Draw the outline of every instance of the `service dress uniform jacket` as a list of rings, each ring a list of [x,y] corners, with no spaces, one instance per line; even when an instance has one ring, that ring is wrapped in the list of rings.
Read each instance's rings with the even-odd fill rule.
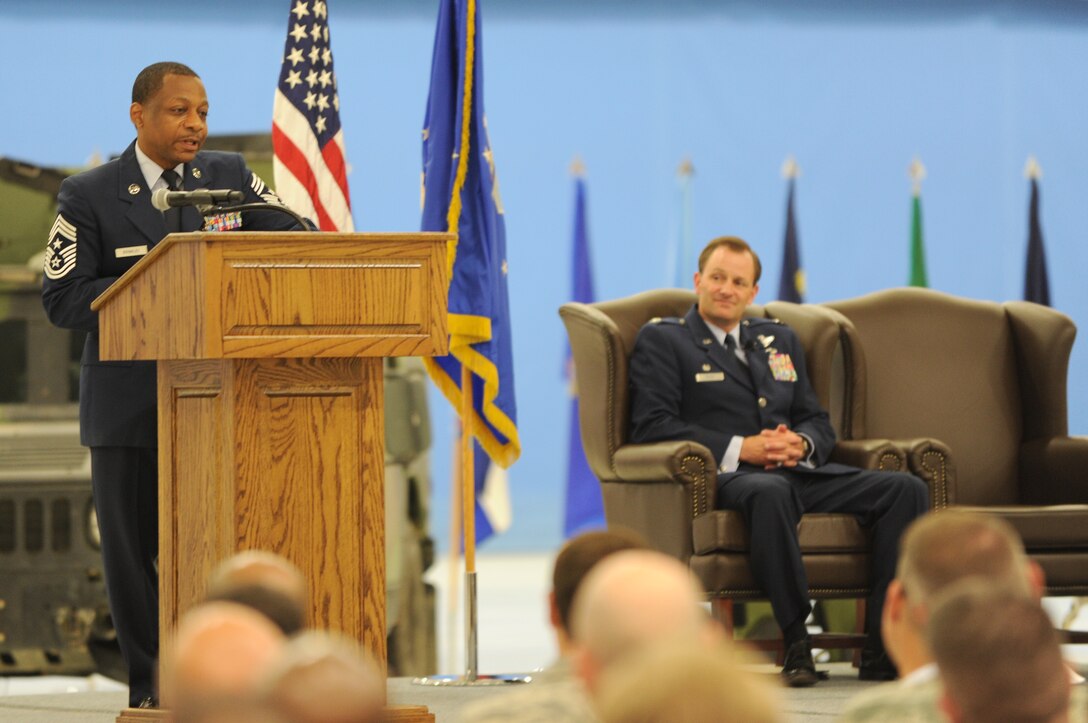
[[[58,215],[50,233],[44,267],[43,304],[50,320],[59,327],[88,332],[82,355],[80,377],[80,427],[82,444],[91,448],[92,480],[110,608],[119,643],[129,669],[129,702],[134,706],[155,700],[155,664],[158,654],[158,594],[156,560],[158,551],[157,490],[157,404],[156,363],[152,361],[102,361],[99,355],[98,315],[89,308],[92,302],[168,234],[165,215],[151,205],[151,194],[132,143],[119,158],[63,181],[58,197]],[[245,192],[245,203],[280,202],[238,154],[204,151],[184,166],[183,190],[226,189]],[[287,214],[261,210],[223,213],[208,228],[276,231],[296,228],[296,222]],[[205,219],[194,207],[181,208],[181,232],[201,231]]]
[[[803,351],[792,329],[777,320],[754,318],[741,321],[740,338],[748,363],[746,367],[732,351],[720,345],[694,306],[684,318],[661,318],[642,327],[630,362],[632,442],[647,442],[678,439],[692,440],[706,446],[719,464],[732,438],[756,435],[781,424],[807,437],[812,445],[810,472],[818,474],[844,474],[858,471],[854,467],[826,463],[837,437],[809,382]],[[737,474],[763,470],[759,467],[742,464]]]

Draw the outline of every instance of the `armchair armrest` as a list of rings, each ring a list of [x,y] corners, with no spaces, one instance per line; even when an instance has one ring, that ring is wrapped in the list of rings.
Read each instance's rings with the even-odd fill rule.
[[[829,461],[850,465],[865,469],[874,469],[888,471],[907,471],[907,461],[905,451],[887,440],[877,439],[866,440],[841,440],[837,442],[831,453]]]
[[[1058,436],[1026,442],[1021,446],[1020,463],[1021,498],[1024,503],[1040,505],[1069,504],[1088,504],[1088,475],[1084,474],[1088,466],[1088,437]]]
[[[705,446],[689,441],[668,441],[648,444],[626,444],[615,451],[613,465],[618,477],[625,482],[671,482],[689,487],[693,496],[692,518],[713,508],[715,500],[717,468],[713,456]]]
[[[908,440],[891,440],[906,450],[910,471],[923,480],[930,489],[930,510],[938,510],[955,503],[955,469],[951,452],[948,446],[938,440],[930,438],[919,438]]]
[[[713,509],[715,499],[717,470],[713,457],[705,446],[685,441],[671,441],[649,444],[630,444],[620,446],[612,457],[614,476],[603,481],[601,486],[609,527],[624,527],[639,533],[658,550],[676,557],[687,565],[693,549],[692,522],[695,517]]]
[[[953,503],[955,498],[955,475],[951,452],[947,446],[938,440],[926,438],[899,440],[875,439],[867,440],[844,440],[837,443],[831,455],[833,461],[869,469],[877,469],[891,471],[909,471],[924,481],[930,490],[930,505],[933,510],[940,509]]]

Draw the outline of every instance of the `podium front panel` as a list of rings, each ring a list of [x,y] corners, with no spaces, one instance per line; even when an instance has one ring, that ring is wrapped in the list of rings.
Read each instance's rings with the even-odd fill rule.
[[[337,630],[361,642],[381,663],[385,662],[384,439],[381,359],[251,359],[160,362],[160,569],[164,571],[161,587],[160,616],[164,652],[169,649],[177,619],[204,597],[208,576],[218,562],[238,551],[256,549],[280,553],[299,567],[310,584],[308,618],[314,627]]]

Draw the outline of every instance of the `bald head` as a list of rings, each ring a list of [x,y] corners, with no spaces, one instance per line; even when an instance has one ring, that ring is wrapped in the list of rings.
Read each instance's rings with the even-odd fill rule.
[[[602,723],[671,723],[676,720],[688,723],[776,723],[783,720],[778,703],[769,685],[737,661],[730,646],[693,646],[686,644],[667,643],[650,649],[608,670],[602,678],[595,705]]]
[[[927,635],[945,685],[945,709],[955,721],[965,723],[1044,723],[1063,720],[1069,704],[1070,690],[1068,674],[1063,662],[1058,639],[1052,623],[1039,602],[1007,588],[976,578],[952,586],[935,600]]]
[[[965,578],[977,575],[1028,594],[1033,591],[1031,569],[1022,542],[1014,529],[1002,519],[988,515],[954,510],[942,510],[922,517],[910,527],[903,537],[897,577],[909,597],[915,602],[925,604],[948,586]]]
[[[216,602],[202,605],[192,610],[183,618],[179,627],[169,670],[172,677],[173,705],[177,708],[179,720],[202,720],[216,710],[229,706],[238,706],[255,697],[257,681],[282,651],[285,639],[281,631],[264,616],[247,607],[231,603]]]
[[[295,638],[288,643],[278,664],[273,668],[262,686],[265,700],[278,715],[292,723],[368,723],[379,720],[385,699],[385,678],[371,659],[363,654],[354,642],[322,632],[309,632]]]
[[[285,558],[270,552],[254,550],[239,553],[221,562],[213,572],[209,580],[207,600],[235,602],[251,607],[265,615],[288,635],[296,633],[305,626],[308,601],[307,583],[300,570]]]
[[[574,638],[596,671],[624,656],[653,643],[669,640],[695,642],[714,639],[715,629],[701,606],[702,591],[689,571],[675,559],[653,551],[635,550],[614,553],[592,569],[575,596],[572,619]]]

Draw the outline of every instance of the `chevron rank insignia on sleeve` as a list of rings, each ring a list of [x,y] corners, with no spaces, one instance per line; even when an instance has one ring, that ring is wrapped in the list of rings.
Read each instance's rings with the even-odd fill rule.
[[[264,202],[277,205],[284,205],[281,200],[264,182],[257,174],[251,171],[250,181],[250,185],[252,189]]]
[[[43,270],[47,278],[54,280],[62,278],[68,274],[76,264],[77,240],[76,228],[59,213],[49,233],[49,239],[44,260]]]

